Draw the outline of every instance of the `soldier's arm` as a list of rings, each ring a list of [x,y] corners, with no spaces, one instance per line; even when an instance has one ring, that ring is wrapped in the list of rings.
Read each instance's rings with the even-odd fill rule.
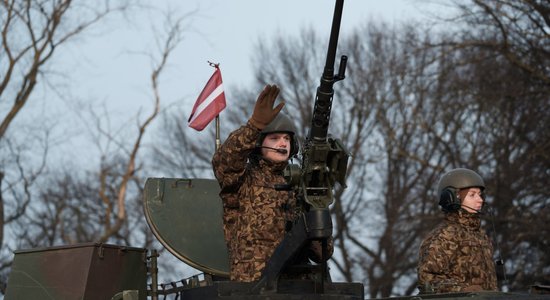
[[[441,289],[448,284],[448,278],[450,267],[449,243],[447,240],[436,237],[428,240],[423,243],[420,249],[418,268],[418,272],[419,288],[424,292],[428,292],[430,291],[425,289],[432,289],[436,292]]]
[[[274,119],[284,106],[284,102],[280,103],[274,107],[274,103],[279,94],[280,90],[276,85],[266,85],[259,95],[254,108],[253,114],[246,124],[232,133],[224,143],[216,152],[212,161],[215,175],[222,189],[222,193],[226,190],[232,190],[240,184],[246,169],[248,157],[255,148],[256,142],[262,130]]]
[[[248,157],[255,148],[255,144],[260,132],[258,129],[248,123],[233,132],[232,132],[226,140],[215,153],[212,160],[213,170],[222,190],[231,188],[239,185],[246,170]]]

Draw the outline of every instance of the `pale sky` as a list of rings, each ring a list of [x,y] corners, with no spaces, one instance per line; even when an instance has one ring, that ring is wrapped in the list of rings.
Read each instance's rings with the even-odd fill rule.
[[[63,136],[72,138],[66,142],[72,151],[52,152],[50,158],[69,159],[76,163],[86,163],[99,156],[92,151],[98,146],[90,145],[90,136],[79,114],[87,104],[105,110],[110,114],[111,132],[128,129],[135,135],[136,115],[140,115],[142,122],[153,106],[150,77],[151,73],[151,59],[143,53],[151,53],[155,48],[154,28],[161,33],[165,19],[164,12],[169,11],[176,16],[182,16],[194,11],[185,24],[182,42],[174,51],[160,80],[161,107],[165,108],[177,105],[186,109],[181,121],[186,123],[193,105],[213,71],[206,61],[220,62],[228,108],[234,100],[232,93],[235,87],[248,87],[252,82],[253,68],[251,59],[257,40],[262,37],[269,41],[278,34],[296,37],[302,29],[312,27],[328,41],[335,4],[335,0],[162,0],[154,1],[142,0],[152,7],[130,15],[130,22],[119,17],[110,19],[58,51],[50,63],[60,76],[53,82],[55,86],[67,86],[59,93],[66,99],[59,104],[53,104],[50,93],[42,106],[56,111],[58,126],[64,129]],[[345,0],[340,32],[340,40],[354,28],[371,20],[383,20],[391,25],[405,20],[425,18],[426,3],[431,0]],[[22,122],[30,116],[33,121],[52,114],[39,110],[34,113],[28,113],[20,118]],[[88,158],[81,162],[82,152],[89,153]],[[38,91],[34,96],[37,102],[41,101],[41,95]],[[160,126],[158,119],[153,126]],[[323,70],[318,70],[320,79]]]
[[[326,37],[328,42],[335,0],[279,0],[275,1],[255,0],[178,0],[150,1],[159,11],[152,10],[135,18],[132,25],[117,25],[116,20],[106,24],[110,28],[85,41],[85,47],[76,47],[64,58],[70,71],[78,70],[73,79],[73,83],[78,89],[80,96],[110,103],[114,109],[136,111],[129,104],[147,107],[151,101],[146,96],[149,92],[150,60],[137,52],[152,50],[154,39],[151,33],[151,27],[162,28],[162,11],[169,9],[179,16],[196,9],[196,13],[189,18],[182,42],[170,58],[169,67],[161,79],[161,88],[164,104],[183,101],[191,106],[213,72],[207,61],[219,62],[226,90],[236,86],[245,86],[251,83],[253,69],[250,62],[255,44],[259,37],[270,37],[279,34],[297,36],[300,30],[310,26]],[[415,5],[422,1],[400,0],[346,0],[344,5],[340,36],[371,19],[394,23],[404,19],[425,17]]]

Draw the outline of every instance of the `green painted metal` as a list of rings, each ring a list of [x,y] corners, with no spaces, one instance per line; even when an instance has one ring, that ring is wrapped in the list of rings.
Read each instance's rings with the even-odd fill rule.
[[[147,270],[146,259],[147,249],[117,246],[105,244],[87,243],[77,245],[42,248],[15,251],[15,255],[8,283],[5,300],[25,300],[34,299],[71,300],[75,299],[86,300],[109,299],[117,293],[126,290],[134,290],[138,292],[140,300],[146,300],[146,282]]]
[[[144,198],[144,208],[147,221],[153,233],[168,251],[187,264],[206,273],[224,277],[229,277],[229,262],[227,250],[223,234],[223,223],[222,219],[223,211],[222,203],[219,194],[220,189],[217,180],[211,179],[148,178],[145,185]]]

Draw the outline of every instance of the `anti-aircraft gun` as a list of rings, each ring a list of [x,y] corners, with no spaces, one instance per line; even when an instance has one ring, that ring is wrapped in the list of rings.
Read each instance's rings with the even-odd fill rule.
[[[335,7],[325,66],[316,95],[309,134],[306,138],[302,152],[302,163],[299,169],[290,167],[287,171],[287,177],[290,184],[297,192],[299,205],[301,209],[300,215],[269,261],[258,284],[254,288],[254,292],[272,290],[276,289],[277,280],[285,268],[292,269],[291,263],[293,257],[300,256],[299,252],[304,250],[308,243],[315,240],[321,243],[322,253],[321,264],[315,267],[310,267],[309,273],[316,273],[317,290],[321,293],[335,288],[330,281],[326,264],[328,243],[332,233],[332,224],[328,206],[334,201],[333,194],[333,188],[337,182],[344,188],[349,155],[339,140],[328,136],[328,131],[334,93],[334,83],[344,79],[347,60],[347,56],[341,56],[338,74],[334,74],[334,67],[344,0],[338,0]],[[349,289],[351,298],[355,296],[351,291],[363,289],[361,284],[350,284],[344,287],[339,285],[336,289]]]

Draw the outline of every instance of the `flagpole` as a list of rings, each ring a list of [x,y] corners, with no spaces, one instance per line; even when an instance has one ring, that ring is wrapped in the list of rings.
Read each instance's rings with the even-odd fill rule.
[[[215,145],[215,149],[218,150],[221,144],[220,135],[220,124],[219,115],[217,115],[215,121],[216,119],[216,134]]]
[[[215,148],[217,150],[221,147],[219,113],[225,108],[226,104],[225,95],[223,89],[223,85],[221,75],[219,68],[219,63],[214,63],[207,61],[209,65],[216,69],[207,83],[196,101],[188,121],[190,127],[198,131],[202,131],[214,118],[216,119]]]
[[[216,128],[215,139],[215,149],[218,150],[221,144],[220,135],[220,124],[219,115],[217,115],[215,119]],[[219,68],[219,63],[215,63],[208,61],[207,61],[209,65],[217,69]]]

